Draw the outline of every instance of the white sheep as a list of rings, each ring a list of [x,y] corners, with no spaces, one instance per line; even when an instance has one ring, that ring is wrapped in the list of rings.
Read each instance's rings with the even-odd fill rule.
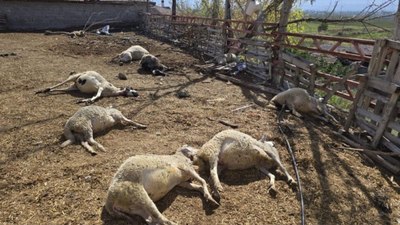
[[[295,116],[301,117],[302,114],[316,117],[325,121],[327,121],[322,115],[335,122],[338,123],[336,119],[330,114],[328,109],[326,105],[322,103],[323,99],[322,98],[318,99],[309,95],[309,94],[305,89],[299,88],[292,88],[278,94],[271,99],[271,102],[279,106],[287,106],[292,112]]]
[[[274,147],[273,142],[267,141],[264,136],[261,140],[257,140],[246,134],[232,129],[228,129],[220,132],[207,142],[198,150],[194,148],[186,146],[187,151],[194,157],[194,164],[199,166],[202,169],[209,167],[211,179],[213,183],[214,194],[216,199],[219,199],[219,195],[218,191],[222,191],[223,189],[218,176],[218,173],[224,169],[233,170],[240,170],[255,167],[267,175],[270,179],[270,186],[267,191],[275,191],[275,176],[269,172],[270,169],[274,169],[278,167],[285,175],[287,177],[289,184],[297,184],[289,174],[281,162],[277,149]]]
[[[208,190],[205,180],[201,178],[195,170],[191,160],[188,156],[185,149],[180,149],[173,155],[139,155],[128,158],[119,168],[112,180],[108,191],[105,208],[112,217],[123,217],[132,220],[131,215],[139,215],[145,219],[147,223],[156,224],[175,224],[161,214],[154,203],[163,197],[173,188],[177,185],[186,188],[199,191],[203,194],[206,200],[218,204],[211,196]],[[191,178],[199,181],[201,185],[195,184],[190,182]]]
[[[133,45],[126,50],[121,53],[112,60],[118,60],[119,62],[128,63],[132,61],[133,60],[140,60],[145,54],[149,54],[148,50],[139,45]]]
[[[136,97],[139,95],[136,90],[131,87],[122,88],[118,88],[109,82],[102,76],[98,73],[94,71],[88,71],[84,72],[71,75],[64,81],[51,87],[40,90],[35,93],[60,92],[79,91],[83,93],[93,94],[96,93],[96,95],[91,98],[79,100],[78,103],[84,102],[87,103],[93,103],[97,99],[101,97],[120,96],[132,97]],[[66,88],[56,88],[68,82],[75,82],[70,87]]]
[[[79,109],[66,123],[64,129],[64,135],[67,140],[60,145],[63,147],[73,143],[78,142],[84,147],[92,154],[97,154],[89,144],[95,145],[101,150],[105,151],[105,148],[100,144],[93,139],[93,134],[98,132],[103,131],[117,124],[130,124],[135,126],[138,128],[146,128],[146,126],[135,122],[126,118],[120,111],[114,108],[105,108],[98,106],[87,106]]]
[[[157,70],[164,71],[169,68],[167,68],[165,65],[164,66],[158,58],[151,54],[146,54],[141,58],[140,65],[143,70],[152,72],[153,70]]]

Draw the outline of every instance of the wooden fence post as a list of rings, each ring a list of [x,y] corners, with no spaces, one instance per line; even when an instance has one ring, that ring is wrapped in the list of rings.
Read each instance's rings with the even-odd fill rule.
[[[358,87],[358,90],[356,95],[353,101],[353,105],[348,115],[344,128],[345,131],[348,131],[352,123],[355,116],[355,113],[357,109],[359,101],[365,88],[366,88],[367,82],[368,77],[364,75],[357,76],[360,83]]]

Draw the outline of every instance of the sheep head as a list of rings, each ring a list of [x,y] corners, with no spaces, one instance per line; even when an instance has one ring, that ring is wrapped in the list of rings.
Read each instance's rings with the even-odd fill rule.
[[[128,87],[120,89],[122,90],[122,95],[126,97],[137,97],[139,96],[138,92],[131,87]]]

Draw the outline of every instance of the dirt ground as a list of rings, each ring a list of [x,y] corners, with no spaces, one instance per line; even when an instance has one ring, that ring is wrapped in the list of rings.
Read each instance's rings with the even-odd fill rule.
[[[107,188],[113,175],[122,162],[130,156],[138,154],[171,154],[184,143],[199,147],[218,132],[228,128],[217,120],[224,119],[239,125],[239,130],[258,138],[264,133],[275,142],[284,163],[293,177],[295,176],[289,155],[276,123],[277,112],[262,106],[272,97],[202,75],[195,71],[194,64],[202,63],[183,50],[134,33],[129,32],[105,36],[90,35],[75,40],[65,36],[45,36],[41,34],[21,33],[0,34],[0,53],[13,52],[17,54],[0,58],[0,224],[128,224],[127,220],[111,218],[103,209]],[[286,130],[297,158],[304,195],[307,224],[400,224],[400,189],[398,183],[392,182],[391,177],[366,161],[357,153],[337,149],[343,144],[331,131],[340,128],[309,119],[304,120],[285,114]],[[267,193],[268,178],[254,169],[243,171],[223,172],[221,178],[224,189],[221,195],[221,206],[213,210],[198,192],[175,188],[156,205],[167,218],[180,224],[300,224],[300,209],[297,193],[292,191],[282,177],[278,177],[277,184],[278,194],[275,198]],[[134,120],[148,125],[147,129],[139,130],[128,127],[118,127],[95,138],[109,150],[92,157],[81,145],[71,145],[61,150],[60,144],[63,140],[63,124],[81,106],[75,102],[85,96],[78,94],[34,95],[35,91],[55,84],[65,79],[71,71],[96,70],[117,86],[132,86],[140,92],[139,98],[116,97],[99,99],[94,105],[107,106],[112,105]],[[122,66],[110,63],[111,58],[132,44],[140,44],[156,55],[168,66],[176,68],[165,77],[157,77],[137,73],[138,62]],[[186,89],[192,96],[184,99],[177,98],[175,94],[179,89]],[[235,112],[231,110],[256,102],[254,107]],[[116,76],[119,72],[127,74],[128,80],[119,80]],[[381,205],[386,200],[391,205],[391,213]],[[145,222],[138,217],[134,217],[138,225]]]

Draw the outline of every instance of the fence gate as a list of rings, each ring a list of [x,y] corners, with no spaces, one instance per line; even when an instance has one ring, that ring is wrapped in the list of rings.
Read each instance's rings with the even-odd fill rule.
[[[393,152],[400,153],[400,137],[399,139],[400,127],[399,117],[400,107],[399,99],[400,93],[400,68],[399,63],[400,55],[400,42],[388,40],[378,40],[375,45],[372,57],[368,70],[368,75],[360,78],[361,82],[348,118],[345,125],[345,130],[348,130],[354,118],[358,126],[366,131],[373,137],[371,145],[375,148],[381,143]],[[393,170],[400,172],[400,163],[396,158],[388,156],[381,156],[393,165]]]

